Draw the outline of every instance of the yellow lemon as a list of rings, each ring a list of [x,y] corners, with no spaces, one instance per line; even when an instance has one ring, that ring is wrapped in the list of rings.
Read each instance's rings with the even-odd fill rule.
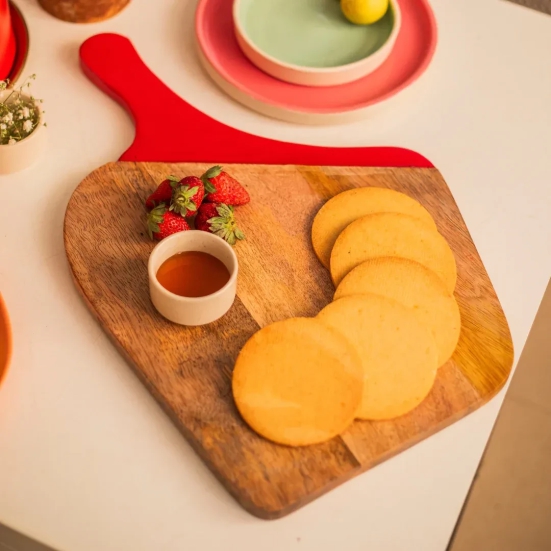
[[[389,8],[389,0],[341,0],[341,8],[346,18],[354,24],[365,25],[374,23],[381,19],[386,13]]]

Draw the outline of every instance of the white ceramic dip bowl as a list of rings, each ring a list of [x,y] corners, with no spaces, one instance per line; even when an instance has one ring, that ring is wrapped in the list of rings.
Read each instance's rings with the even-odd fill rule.
[[[237,286],[238,264],[237,257],[232,247],[220,237],[207,232],[196,230],[189,230],[169,236],[156,245],[149,258],[148,268],[150,295],[154,306],[162,316],[175,323],[188,326],[196,326],[203,325],[216,321],[229,311],[235,299]],[[196,251],[208,253],[221,261],[229,271],[230,279],[221,289],[212,294],[201,297],[185,297],[174,294],[163,287],[157,278],[157,272],[162,264],[172,256],[187,251]]]

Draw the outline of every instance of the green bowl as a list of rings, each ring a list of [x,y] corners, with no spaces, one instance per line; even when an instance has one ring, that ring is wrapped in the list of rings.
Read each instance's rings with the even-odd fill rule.
[[[277,78],[298,84],[313,85],[335,85],[358,79],[379,67],[389,55],[398,34],[401,21],[400,12],[397,2],[391,0],[389,9],[382,19],[371,25],[355,25],[349,22],[342,13],[338,0],[234,0],[234,22],[238,41],[245,54],[255,65]]]

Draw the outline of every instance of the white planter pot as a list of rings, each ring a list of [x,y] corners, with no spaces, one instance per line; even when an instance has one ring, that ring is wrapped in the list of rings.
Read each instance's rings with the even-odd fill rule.
[[[36,104],[39,112],[39,121],[34,131],[27,137],[13,145],[0,145],[0,174],[11,174],[26,169],[36,162],[44,152],[46,144],[46,129],[43,125],[43,117],[39,104]],[[29,97],[21,96],[27,99]]]

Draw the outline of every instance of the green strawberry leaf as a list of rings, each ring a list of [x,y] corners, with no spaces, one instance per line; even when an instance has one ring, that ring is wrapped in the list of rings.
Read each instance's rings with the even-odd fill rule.
[[[170,175],[166,178],[169,181],[170,185],[173,190],[177,187],[180,181],[177,177]]]
[[[225,238],[228,243],[233,246],[236,242],[235,234],[233,233],[228,233]]]
[[[207,220],[210,227],[211,232],[227,241],[232,247],[236,242],[236,240],[241,240],[245,238],[244,234],[237,226],[234,214],[234,208],[224,204],[220,204],[216,209],[218,215]]]
[[[203,176],[209,179],[219,176],[222,171],[223,170],[221,166],[217,165],[212,167],[203,175]]]
[[[190,189],[189,186],[181,186],[174,191],[170,210],[182,215],[185,216],[188,211],[193,212],[197,211],[197,206],[192,200],[199,190],[198,185]]]
[[[206,172],[202,175],[201,179],[208,194],[209,193],[215,193],[216,189],[214,185],[210,181],[210,179],[219,176],[222,171],[222,167],[217,165],[212,167]]]
[[[147,221],[147,232],[150,238],[153,239],[153,234],[160,232],[160,225],[164,220],[164,216],[167,211],[165,204],[161,203],[160,205],[156,207],[148,214]]]
[[[205,178],[206,179],[202,179],[205,189],[207,192],[208,193],[215,193],[216,191],[216,189],[209,180]]]

